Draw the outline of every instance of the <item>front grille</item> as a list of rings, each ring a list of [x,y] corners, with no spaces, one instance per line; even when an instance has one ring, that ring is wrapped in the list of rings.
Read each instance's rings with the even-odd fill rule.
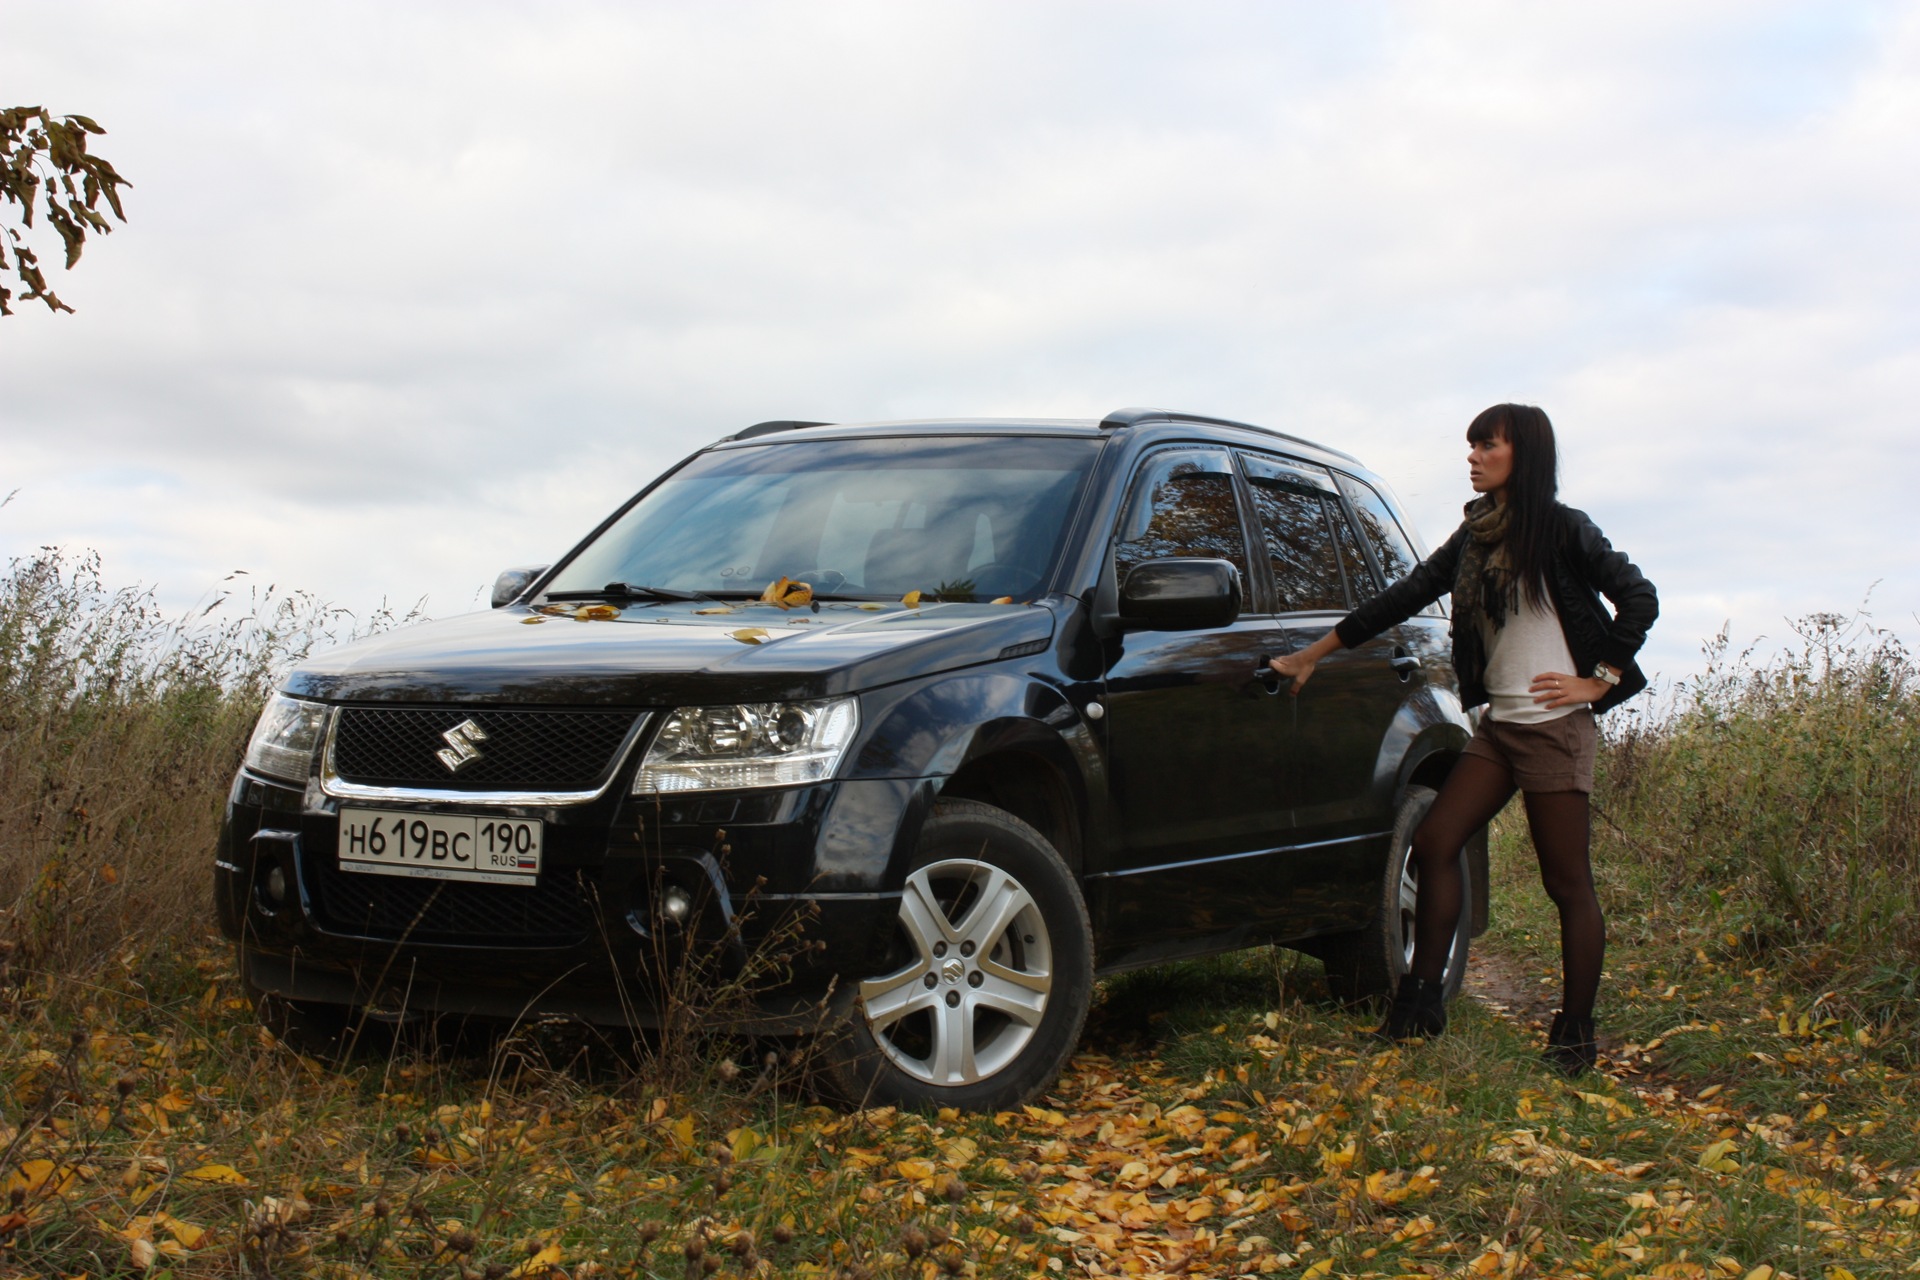
[[[485,790],[517,789],[563,791],[590,790],[604,779],[640,713],[632,711],[565,711],[474,709],[457,707],[347,707],[340,710],[332,745],[332,771],[347,782],[374,786]],[[470,720],[485,736],[471,740],[472,759],[451,771],[437,754],[453,746],[445,734]]]
[[[309,862],[309,889],[315,914],[322,927],[330,932],[396,941],[480,943],[507,946],[568,946],[584,941],[593,931],[593,907],[585,888],[571,873],[545,872],[534,886],[500,885],[410,878],[342,871],[331,860],[316,858]]]

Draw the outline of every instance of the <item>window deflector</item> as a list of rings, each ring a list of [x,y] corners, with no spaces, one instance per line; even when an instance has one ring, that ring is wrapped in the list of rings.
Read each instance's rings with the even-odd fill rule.
[[[1320,494],[1334,495],[1336,491],[1330,473],[1309,464],[1288,462],[1258,454],[1244,453],[1239,456],[1248,482],[1265,487],[1288,488]]]

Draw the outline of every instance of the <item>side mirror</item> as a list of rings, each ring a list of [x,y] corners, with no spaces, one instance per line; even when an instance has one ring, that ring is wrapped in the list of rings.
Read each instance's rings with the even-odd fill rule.
[[[1240,611],[1243,597],[1239,571],[1232,563],[1219,559],[1197,558],[1164,558],[1136,564],[1128,573],[1120,595],[1119,612],[1122,623],[1132,628],[1150,630],[1187,630],[1220,627],[1234,622]]]
[[[510,604],[521,595],[532,582],[548,569],[549,565],[513,567],[502,571],[493,585],[491,597],[491,607],[498,608]]]

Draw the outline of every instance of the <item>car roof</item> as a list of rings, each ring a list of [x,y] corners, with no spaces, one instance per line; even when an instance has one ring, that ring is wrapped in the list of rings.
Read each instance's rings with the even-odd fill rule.
[[[1287,433],[1242,422],[1168,410],[1128,408],[1115,411],[1100,419],[990,418],[915,419],[849,423],[825,423],[785,420],[757,423],[717,442],[714,448],[738,447],[803,432],[807,439],[844,439],[930,434],[1053,436],[1112,438],[1119,432],[1150,427],[1189,427],[1200,437],[1257,447],[1274,447],[1277,440],[1296,456],[1353,471],[1366,469],[1351,454]]]

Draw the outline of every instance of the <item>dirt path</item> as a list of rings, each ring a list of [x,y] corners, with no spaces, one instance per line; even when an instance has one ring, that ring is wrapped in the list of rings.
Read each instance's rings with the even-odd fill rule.
[[[1475,943],[1461,993],[1480,1002],[1496,1015],[1529,1028],[1543,1037],[1559,1007],[1560,986],[1558,975],[1538,972],[1513,955],[1487,947],[1483,941]],[[1595,1034],[1605,1069],[1611,1074],[1638,1075],[1637,1069],[1621,1064],[1604,1062],[1621,1043],[1602,1025]]]
[[[1477,1000],[1499,1015],[1533,1026],[1546,1027],[1558,1007],[1558,984],[1544,983],[1514,957],[1476,943],[1463,984],[1463,993]]]

